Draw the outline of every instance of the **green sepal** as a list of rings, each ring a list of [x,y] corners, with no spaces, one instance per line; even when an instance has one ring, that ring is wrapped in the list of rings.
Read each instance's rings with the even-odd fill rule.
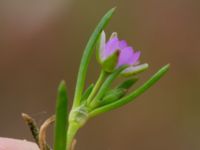
[[[100,35],[96,45],[96,58],[99,64],[100,63],[101,65],[102,62],[100,54],[100,43],[101,37]]]
[[[68,126],[68,120],[67,122],[68,114],[67,108],[68,106],[68,100],[67,95],[65,82],[63,81],[59,84],[58,93],[56,105],[56,112],[54,134],[54,150],[66,150],[66,143],[67,139],[66,135]]]
[[[128,77],[139,74],[139,73],[143,72],[148,69],[149,65],[146,63],[144,64],[139,65],[135,66],[132,66],[124,70],[121,74],[122,76],[127,77]]]
[[[113,32],[110,37],[110,40],[116,37],[118,37],[118,33],[117,32]]]
[[[105,46],[106,42],[106,36],[105,34],[107,34],[103,31],[102,31],[97,41],[96,48],[96,58],[99,63],[102,64],[102,60],[103,61],[101,57],[101,55],[102,49],[101,48],[103,47],[101,47],[103,43]],[[105,40],[105,41],[101,41],[104,40]],[[103,39],[104,37],[105,39]]]
[[[83,102],[88,98],[92,91],[94,87],[94,84],[93,83],[90,85],[89,86],[85,91],[83,94],[82,99],[81,97],[81,102]]]
[[[119,53],[121,52],[117,51],[115,52],[107,58],[105,58],[107,59],[102,62],[102,69],[106,72],[110,73],[113,72],[113,71],[115,68],[117,64],[119,55]]]

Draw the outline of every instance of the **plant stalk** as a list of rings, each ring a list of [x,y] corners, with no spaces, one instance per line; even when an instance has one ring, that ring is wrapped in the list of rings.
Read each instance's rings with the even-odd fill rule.
[[[92,100],[97,92],[101,86],[102,84],[105,80],[107,76],[107,73],[106,72],[102,70],[98,79],[92,91],[87,100],[87,104],[89,104]]]
[[[73,141],[77,132],[80,127],[80,125],[75,122],[73,122],[69,123],[69,125],[67,135],[67,149],[65,150],[71,150]]]

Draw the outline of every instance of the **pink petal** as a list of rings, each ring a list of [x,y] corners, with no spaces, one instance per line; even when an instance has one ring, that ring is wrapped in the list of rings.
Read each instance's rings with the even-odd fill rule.
[[[120,49],[125,49],[123,48],[128,47],[128,45],[126,41],[125,40],[121,40],[123,41],[120,41],[119,46]]]
[[[138,62],[140,57],[141,53],[142,52],[139,51],[135,52],[133,57],[131,59],[132,63],[131,61],[131,65],[133,65]]]
[[[110,39],[107,43],[105,47],[105,49],[103,53],[103,58],[105,59],[111,55],[116,51],[119,50],[119,39],[117,37],[113,37],[115,38]]]
[[[117,64],[118,67],[124,65],[132,65],[133,59],[134,59],[134,55],[133,48],[131,47],[127,47],[123,49],[120,51],[120,53],[118,61],[118,66]]]

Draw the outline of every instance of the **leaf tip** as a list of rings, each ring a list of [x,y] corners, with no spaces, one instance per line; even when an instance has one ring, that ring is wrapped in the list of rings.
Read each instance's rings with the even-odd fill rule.
[[[168,71],[171,65],[169,62],[168,64],[163,67],[163,70]]]
[[[66,82],[63,80],[62,80],[59,85],[59,89],[58,87],[59,90],[66,89]]]
[[[117,8],[117,6],[115,6],[110,10],[114,12]]]
[[[116,5],[115,7],[111,8],[108,13],[112,15],[115,11],[117,9]]]

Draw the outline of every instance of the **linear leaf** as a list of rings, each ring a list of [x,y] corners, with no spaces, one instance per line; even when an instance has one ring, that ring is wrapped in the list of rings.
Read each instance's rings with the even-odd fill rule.
[[[94,88],[94,84],[93,83],[90,85],[89,86],[85,91],[83,94],[82,99],[81,97],[81,102],[85,101],[89,96]]]
[[[67,139],[66,135],[67,131],[68,123],[67,119],[68,113],[67,109],[68,105],[68,100],[67,95],[65,82],[63,81],[62,81],[59,86],[58,91],[56,106],[56,117],[55,121],[54,138],[54,150],[66,150],[66,145]]]

